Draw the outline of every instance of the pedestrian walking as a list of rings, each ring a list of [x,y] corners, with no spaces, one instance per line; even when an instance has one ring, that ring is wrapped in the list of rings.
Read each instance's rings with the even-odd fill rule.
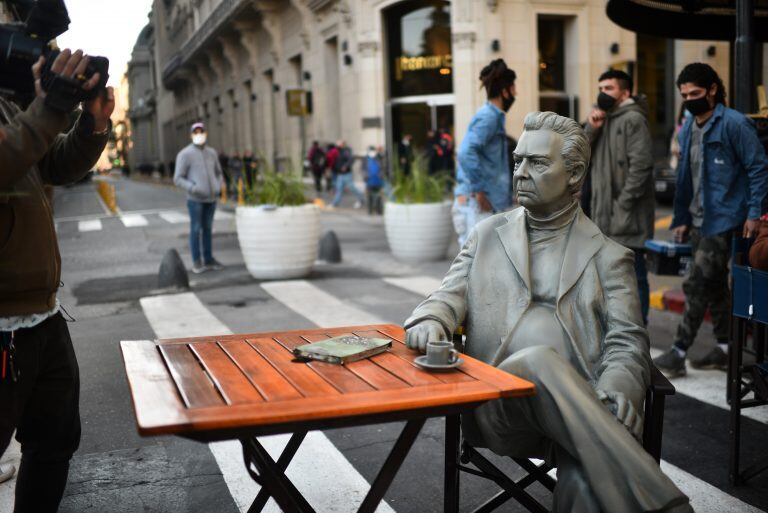
[[[768,161],[752,121],[741,113],[725,106],[726,93],[722,81],[714,69],[706,64],[694,63],[686,66],[678,76],[677,85],[686,109],[692,114],[680,131],[680,155],[678,164],[672,228],[677,241],[690,240],[693,252],[692,264],[683,286],[686,299],[684,311],[672,347],[653,361],[657,367],[671,376],[685,375],[686,353],[694,342],[708,307],[711,314],[717,346],[700,359],[691,360],[691,367],[727,369],[727,354],[730,326],[729,262],[731,253],[731,239],[734,234],[750,237],[756,235],[759,219],[763,213],[762,204],[768,190]]]
[[[648,325],[649,301],[649,285],[644,246],[645,241],[653,238],[655,219],[655,188],[653,178],[652,140],[647,119],[647,106],[644,97],[632,97],[633,80],[627,73],[619,70],[608,70],[598,78],[599,93],[596,105],[590,114],[585,129],[593,149],[590,164],[591,192],[589,213],[591,218],[603,233],[634,252],[634,265],[638,286],[643,322]]]
[[[383,213],[382,189],[384,185],[384,156],[372,146],[369,146],[367,155],[364,161],[364,168],[366,179],[367,202],[369,215],[376,213],[380,215]]]
[[[238,152],[236,152],[228,159],[227,172],[229,176],[229,181],[230,187],[228,190],[230,197],[237,199],[239,183],[243,178],[243,161]]]
[[[475,224],[494,213],[503,211],[511,205],[509,165],[509,160],[505,127],[505,116],[515,101],[515,87],[516,73],[507,67],[502,58],[493,61],[482,70],[479,78],[486,91],[488,100],[474,115],[459,148],[456,178],[457,184],[454,190],[455,199],[452,209],[452,216],[455,229],[458,235],[459,245],[463,246]]]
[[[176,161],[174,183],[187,192],[187,203],[190,219],[190,247],[193,263],[192,272],[197,274],[209,270],[217,270],[223,267],[212,255],[212,225],[217,202],[223,183],[223,171],[216,151],[207,144],[207,133],[204,123],[198,122],[191,126],[191,143],[179,152]]]
[[[341,140],[337,142],[338,156],[335,162],[335,166],[337,176],[335,186],[335,196],[331,207],[337,207],[340,203],[342,199],[344,191],[347,189],[353,193],[357,199],[354,205],[355,210],[361,208],[365,199],[363,195],[354,184],[353,171],[354,156],[352,150],[347,146],[345,141]]]
[[[256,180],[258,164],[251,150],[245,150],[243,157],[243,166],[246,185],[250,188],[254,187]]]
[[[412,143],[412,135],[406,133],[398,144],[398,162],[400,171],[407,177],[410,173],[412,164],[414,160],[414,153]]]
[[[322,180],[325,168],[326,158],[325,153],[322,149],[318,141],[314,141],[307,155],[307,159],[309,162],[310,168],[314,181],[316,193],[319,194],[322,192]]]
[[[336,162],[339,156],[339,149],[332,143],[327,146],[325,170],[326,184],[326,191],[332,191],[335,187],[337,173],[336,170]]]
[[[86,73],[89,60],[80,50],[73,53],[66,49],[50,65],[51,79],[43,90],[40,79],[43,58],[34,67],[30,80],[38,84],[36,97],[25,111],[20,111],[16,105],[0,97],[0,262],[0,458],[6,452],[15,429],[22,455],[15,488],[14,513],[53,513],[57,511],[67,483],[70,460],[80,443],[81,427],[79,408],[79,368],[69,331],[57,296],[61,277],[61,261],[53,217],[52,202],[45,188],[78,182],[93,168],[107,143],[111,131],[110,120],[115,104],[112,88],[85,103],[72,129],[62,136],[80,103],[78,97],[98,84],[98,74],[85,82],[76,78]],[[10,480],[16,469],[4,464],[0,470],[0,481]],[[1,22],[9,22],[7,11],[0,10]]]
[[[434,175],[445,169],[444,166],[444,154],[440,136],[434,130],[428,130],[426,136],[426,149],[425,154],[428,165],[428,171],[430,175]]]

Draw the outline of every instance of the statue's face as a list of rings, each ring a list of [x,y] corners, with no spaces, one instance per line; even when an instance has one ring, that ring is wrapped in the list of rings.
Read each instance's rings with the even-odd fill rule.
[[[534,131],[524,131],[514,152],[515,169],[513,178],[515,190],[520,204],[527,209],[535,213],[544,214],[553,213],[570,203],[571,199],[570,187],[571,175],[561,154],[564,142],[563,137],[558,133],[548,130],[538,130]]]

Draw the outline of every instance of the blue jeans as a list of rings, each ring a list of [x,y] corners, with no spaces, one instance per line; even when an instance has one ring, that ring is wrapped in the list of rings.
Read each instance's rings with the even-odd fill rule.
[[[645,257],[645,250],[641,249],[634,249],[635,260],[634,263],[642,314],[643,320],[646,326],[648,323],[648,319],[650,299],[649,297],[650,293],[649,287],[648,276]]]
[[[349,172],[344,174],[339,173],[337,176],[335,185],[336,189],[334,199],[332,203],[333,207],[338,206],[341,201],[344,190],[349,189],[357,198],[357,200],[363,203],[365,199],[362,193],[355,187],[352,172]]]
[[[187,203],[190,219],[190,246],[193,262],[198,263],[210,264],[213,260],[212,251],[212,225],[217,202],[206,202],[206,203],[188,200]],[[202,241],[203,261],[201,261],[200,241],[202,237]]]

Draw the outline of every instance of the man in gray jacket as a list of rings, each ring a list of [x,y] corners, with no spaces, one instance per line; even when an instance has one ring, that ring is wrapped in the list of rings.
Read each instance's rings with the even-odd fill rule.
[[[199,273],[209,270],[221,269],[222,265],[212,257],[212,226],[217,199],[221,192],[223,175],[217,152],[206,145],[207,135],[204,124],[199,122],[191,126],[191,143],[179,152],[176,160],[174,181],[177,186],[187,191],[187,202],[190,218],[190,246],[193,262],[192,272]],[[202,258],[201,255],[201,238],[202,240]]]
[[[655,212],[655,192],[652,178],[653,170],[652,142],[645,109],[640,103],[640,98],[632,98],[632,78],[621,70],[609,70],[600,76],[597,106],[589,116],[586,131],[593,149],[590,171],[591,177],[591,196],[589,200],[590,217],[605,235],[634,251],[634,264],[640,298],[643,321],[647,326],[649,307],[649,288],[645,259],[644,242],[653,237]]]

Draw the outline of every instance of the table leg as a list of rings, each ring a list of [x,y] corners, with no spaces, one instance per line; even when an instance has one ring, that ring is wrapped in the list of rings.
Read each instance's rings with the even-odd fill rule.
[[[445,443],[445,465],[444,488],[444,513],[458,513],[459,509],[459,493],[460,477],[459,462],[460,454],[459,450],[460,446],[460,423],[458,415],[446,416]]]
[[[297,432],[292,435],[277,462],[277,467],[283,472],[285,472],[292,459],[306,436],[308,432]],[[249,509],[247,513],[260,513],[265,506],[270,496],[269,491],[264,487],[262,487]],[[246,466],[249,466],[249,462],[246,458]]]
[[[315,513],[315,511],[285,475],[283,470],[279,467],[255,437],[241,440],[245,455],[249,474],[273,497],[280,508],[284,511],[294,513]],[[248,462],[253,463],[258,471],[258,475],[254,475]]]
[[[413,420],[408,421],[391,451],[360,507],[357,513],[374,513],[410,450],[424,424],[426,419]]]

